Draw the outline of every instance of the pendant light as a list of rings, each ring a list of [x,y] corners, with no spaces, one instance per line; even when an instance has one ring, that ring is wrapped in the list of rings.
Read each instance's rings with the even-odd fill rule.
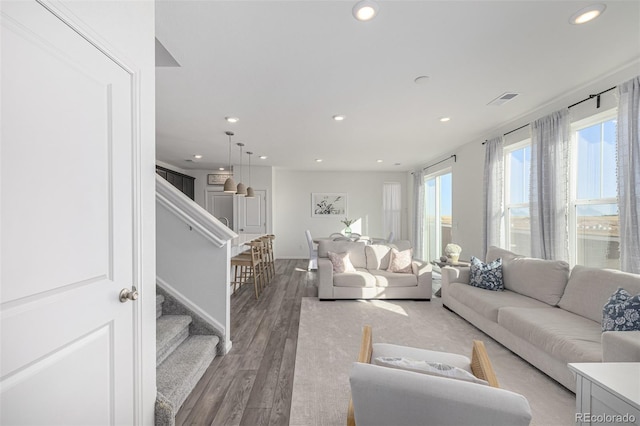
[[[230,193],[235,194],[236,192],[236,185],[232,174],[230,174],[224,183],[224,187],[223,191],[226,193]],[[224,133],[229,136],[229,172],[231,173],[231,151],[232,147],[231,138],[235,133],[228,131]]]
[[[241,182],[239,182],[237,186],[237,188],[236,195],[241,196],[246,196],[247,192],[246,190],[246,186]],[[240,180],[242,180],[242,148],[244,145],[244,143],[237,143],[237,147],[238,145],[240,149]]]
[[[247,193],[245,197],[246,198],[254,198],[255,196],[254,190],[251,186],[251,156],[254,152],[246,152],[249,157],[249,177],[248,181],[249,183],[249,187],[247,187]]]

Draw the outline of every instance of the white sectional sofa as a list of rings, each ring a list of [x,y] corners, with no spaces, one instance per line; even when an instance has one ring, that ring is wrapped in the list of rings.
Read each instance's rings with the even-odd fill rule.
[[[619,286],[633,294],[640,294],[640,275],[625,273],[619,271],[576,266],[571,270],[566,262],[528,258],[491,246],[486,257],[487,263],[502,257],[505,291],[490,291],[468,285],[470,272],[468,267],[462,268],[445,267],[442,271],[442,297],[444,306],[453,311],[567,388],[575,392],[575,378],[566,365],[572,362],[621,362],[640,361],[640,331],[612,331],[602,332],[601,324],[604,305]]]
[[[410,241],[401,240],[389,245],[368,245],[362,242],[320,240],[318,250],[318,296],[320,300],[351,299],[403,299],[430,300],[432,293],[432,267],[429,263],[413,260],[412,265],[412,273],[398,273],[387,271],[390,259],[390,251],[393,246],[401,251],[411,248]],[[356,272],[334,273],[332,264],[328,257],[328,251],[336,253],[349,253],[350,260],[356,270]]]

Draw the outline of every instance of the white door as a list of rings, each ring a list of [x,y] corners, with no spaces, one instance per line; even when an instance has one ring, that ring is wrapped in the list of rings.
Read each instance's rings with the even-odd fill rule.
[[[206,209],[210,214],[219,219],[232,230],[233,228],[233,194],[224,193],[221,189],[219,190],[207,190],[205,203]],[[228,219],[228,225],[225,221],[224,218]]]
[[[253,198],[237,197],[238,203],[238,233],[259,234],[266,234],[266,210],[266,190],[255,190],[255,197]]]
[[[136,285],[136,212],[132,202],[136,185],[133,169],[136,160],[136,111],[132,103],[137,91],[131,73],[96,46],[100,46],[64,15],[59,17],[39,2],[1,2],[1,10],[1,206],[1,275],[0,288],[1,330],[0,423],[8,425],[29,424],[99,425],[134,424],[134,388],[139,385],[134,367],[134,316],[137,312],[137,302],[119,302],[119,290]]]

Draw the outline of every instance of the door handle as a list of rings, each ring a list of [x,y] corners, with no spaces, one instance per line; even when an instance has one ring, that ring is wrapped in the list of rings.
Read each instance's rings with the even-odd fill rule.
[[[132,289],[126,288],[122,289],[119,295],[119,299],[121,303],[125,303],[130,300],[130,301],[134,301],[138,299],[139,295],[139,294],[135,286],[133,286]]]

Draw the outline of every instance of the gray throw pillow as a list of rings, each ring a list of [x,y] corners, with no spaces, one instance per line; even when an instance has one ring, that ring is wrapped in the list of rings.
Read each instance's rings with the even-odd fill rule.
[[[602,331],[629,331],[640,330],[640,295],[633,296],[620,286],[609,299],[603,308],[603,312]]]
[[[470,280],[469,284],[475,287],[495,291],[503,291],[505,287],[504,288],[502,265],[502,259],[500,258],[486,264],[472,255],[470,263]]]
[[[487,381],[477,378],[472,374],[458,367],[452,366],[448,364],[437,362],[433,362],[402,357],[376,357],[373,363],[377,365],[431,375],[460,380],[486,385],[488,385]]]

